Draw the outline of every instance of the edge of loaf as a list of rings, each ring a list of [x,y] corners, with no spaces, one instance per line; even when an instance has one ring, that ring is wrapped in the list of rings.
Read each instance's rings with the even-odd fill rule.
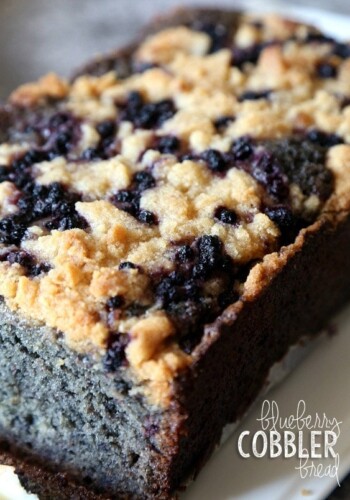
[[[36,327],[2,305],[3,324],[0,333],[11,346],[4,354],[9,369],[6,376],[11,380],[6,398],[16,386],[21,388],[18,395],[18,412],[9,410],[0,425],[12,426],[11,446],[15,450],[22,447],[27,435],[40,440],[39,453],[27,451],[44,464],[51,463],[52,471],[57,466],[67,471],[79,481],[92,482],[101,490],[129,492],[133,497],[167,498],[191,475],[201,467],[219,441],[223,426],[240,418],[258,394],[266,379],[270,367],[285,355],[289,346],[305,335],[316,335],[330,317],[349,297],[350,283],[350,262],[347,254],[350,242],[350,202],[347,192],[347,155],[337,163],[335,190],[316,222],[301,231],[295,242],[267,255],[251,271],[242,297],[206,329],[204,337],[193,353],[194,362],[173,381],[169,406],[161,410],[143,399],[138,391],[132,391],[133,380],[120,378],[116,386],[98,369],[95,361],[82,354],[75,357],[65,349],[61,336],[57,331],[44,328],[43,339],[32,343]],[[123,75],[128,76],[129,56],[133,47],[98,60],[83,71],[94,74],[121,67]],[[40,393],[41,412],[48,417],[43,419],[46,436],[41,438],[36,427],[37,421],[33,417],[34,411],[33,390],[25,379],[25,372],[29,373],[37,388],[50,378],[50,385]],[[228,17],[217,11],[193,11],[182,11],[179,18],[188,22],[202,17],[225,23],[237,18],[235,13]],[[103,419],[116,418],[122,430],[121,435],[112,437],[111,425],[102,431],[93,417],[95,413]],[[67,402],[57,420],[48,407],[53,393],[59,398],[65,398],[66,384],[69,388]],[[104,438],[95,442],[95,468],[84,445],[84,435],[102,432]],[[52,435],[68,444],[66,450],[60,450],[58,458],[48,444]],[[73,436],[81,457],[69,458],[68,442]],[[156,23],[156,29],[179,23],[177,15]],[[80,419],[73,408],[75,397],[79,399],[79,408],[93,416]],[[112,468],[121,468],[125,468],[116,484]],[[97,392],[102,380],[102,405],[96,404]],[[86,368],[94,372],[90,386],[84,375]],[[105,453],[111,463],[102,474]],[[76,395],[72,378],[79,381],[80,390]],[[52,353],[49,346],[53,339],[56,346]],[[31,340],[26,338],[25,331],[31,331]],[[343,145],[339,145],[337,151],[341,157]],[[89,438],[89,447],[95,441]],[[52,359],[61,360],[56,365]]]

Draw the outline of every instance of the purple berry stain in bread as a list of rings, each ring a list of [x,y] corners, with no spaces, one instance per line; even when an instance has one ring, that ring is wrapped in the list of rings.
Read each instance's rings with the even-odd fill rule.
[[[123,121],[129,121],[133,123],[136,128],[152,129],[160,127],[163,123],[174,115],[176,111],[174,103],[171,99],[166,99],[156,102],[145,102],[142,96],[139,92],[133,91],[129,95],[124,105],[120,105],[121,109],[120,119]]]
[[[129,341],[127,335],[121,334],[116,332],[110,335],[107,350],[105,356],[104,354],[103,363],[104,367],[107,372],[114,372],[120,368],[121,366],[125,366],[127,363],[125,353],[125,349]]]

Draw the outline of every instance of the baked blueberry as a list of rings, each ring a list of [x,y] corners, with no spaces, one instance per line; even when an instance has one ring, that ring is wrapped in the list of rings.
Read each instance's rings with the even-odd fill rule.
[[[214,213],[214,217],[221,222],[226,223],[224,224],[235,225],[237,222],[238,218],[236,212],[227,208],[223,206],[221,206],[216,208]]]
[[[214,172],[223,172],[227,169],[227,165],[222,154],[218,151],[214,149],[210,149],[205,151],[204,152],[201,156],[201,157],[207,164],[210,170]]]
[[[327,79],[328,78],[335,78],[337,75],[337,67],[333,64],[327,62],[323,62],[323,63],[318,64],[316,68],[317,75],[321,78]]]
[[[108,299],[107,304],[107,308],[111,309],[112,310],[122,307],[125,301],[123,296],[119,295],[118,295]]]

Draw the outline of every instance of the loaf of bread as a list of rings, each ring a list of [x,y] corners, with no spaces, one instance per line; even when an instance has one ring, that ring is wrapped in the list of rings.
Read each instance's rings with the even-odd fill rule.
[[[41,498],[170,498],[204,463],[218,443],[224,426],[241,418],[262,389],[271,366],[304,336],[315,336],[350,295],[350,46],[325,36],[312,27],[271,15],[260,16],[212,10],[181,10],[154,22],[137,42],[126,49],[96,59],[67,82],[53,73],[15,90],[0,111],[0,437],[3,462],[15,464],[26,486]]]

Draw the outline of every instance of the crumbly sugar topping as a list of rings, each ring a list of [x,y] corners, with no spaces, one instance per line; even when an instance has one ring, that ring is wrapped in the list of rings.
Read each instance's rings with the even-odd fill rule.
[[[106,371],[128,370],[142,383],[154,402],[165,404],[174,376],[191,363],[196,346],[201,342],[205,327],[243,294],[245,281],[252,268],[266,256],[293,242],[299,231],[320,217],[337,193],[344,200],[344,173],[349,177],[350,158],[350,46],[335,41],[306,26],[272,16],[256,17],[244,16],[231,40],[214,26],[180,26],[166,29],[145,39],[132,56],[135,71],[123,80],[113,71],[99,77],[83,75],[70,84],[52,74],[16,89],[5,112],[17,119],[10,123],[0,150],[0,293],[11,308],[63,332],[68,345],[81,352],[100,352]]]

